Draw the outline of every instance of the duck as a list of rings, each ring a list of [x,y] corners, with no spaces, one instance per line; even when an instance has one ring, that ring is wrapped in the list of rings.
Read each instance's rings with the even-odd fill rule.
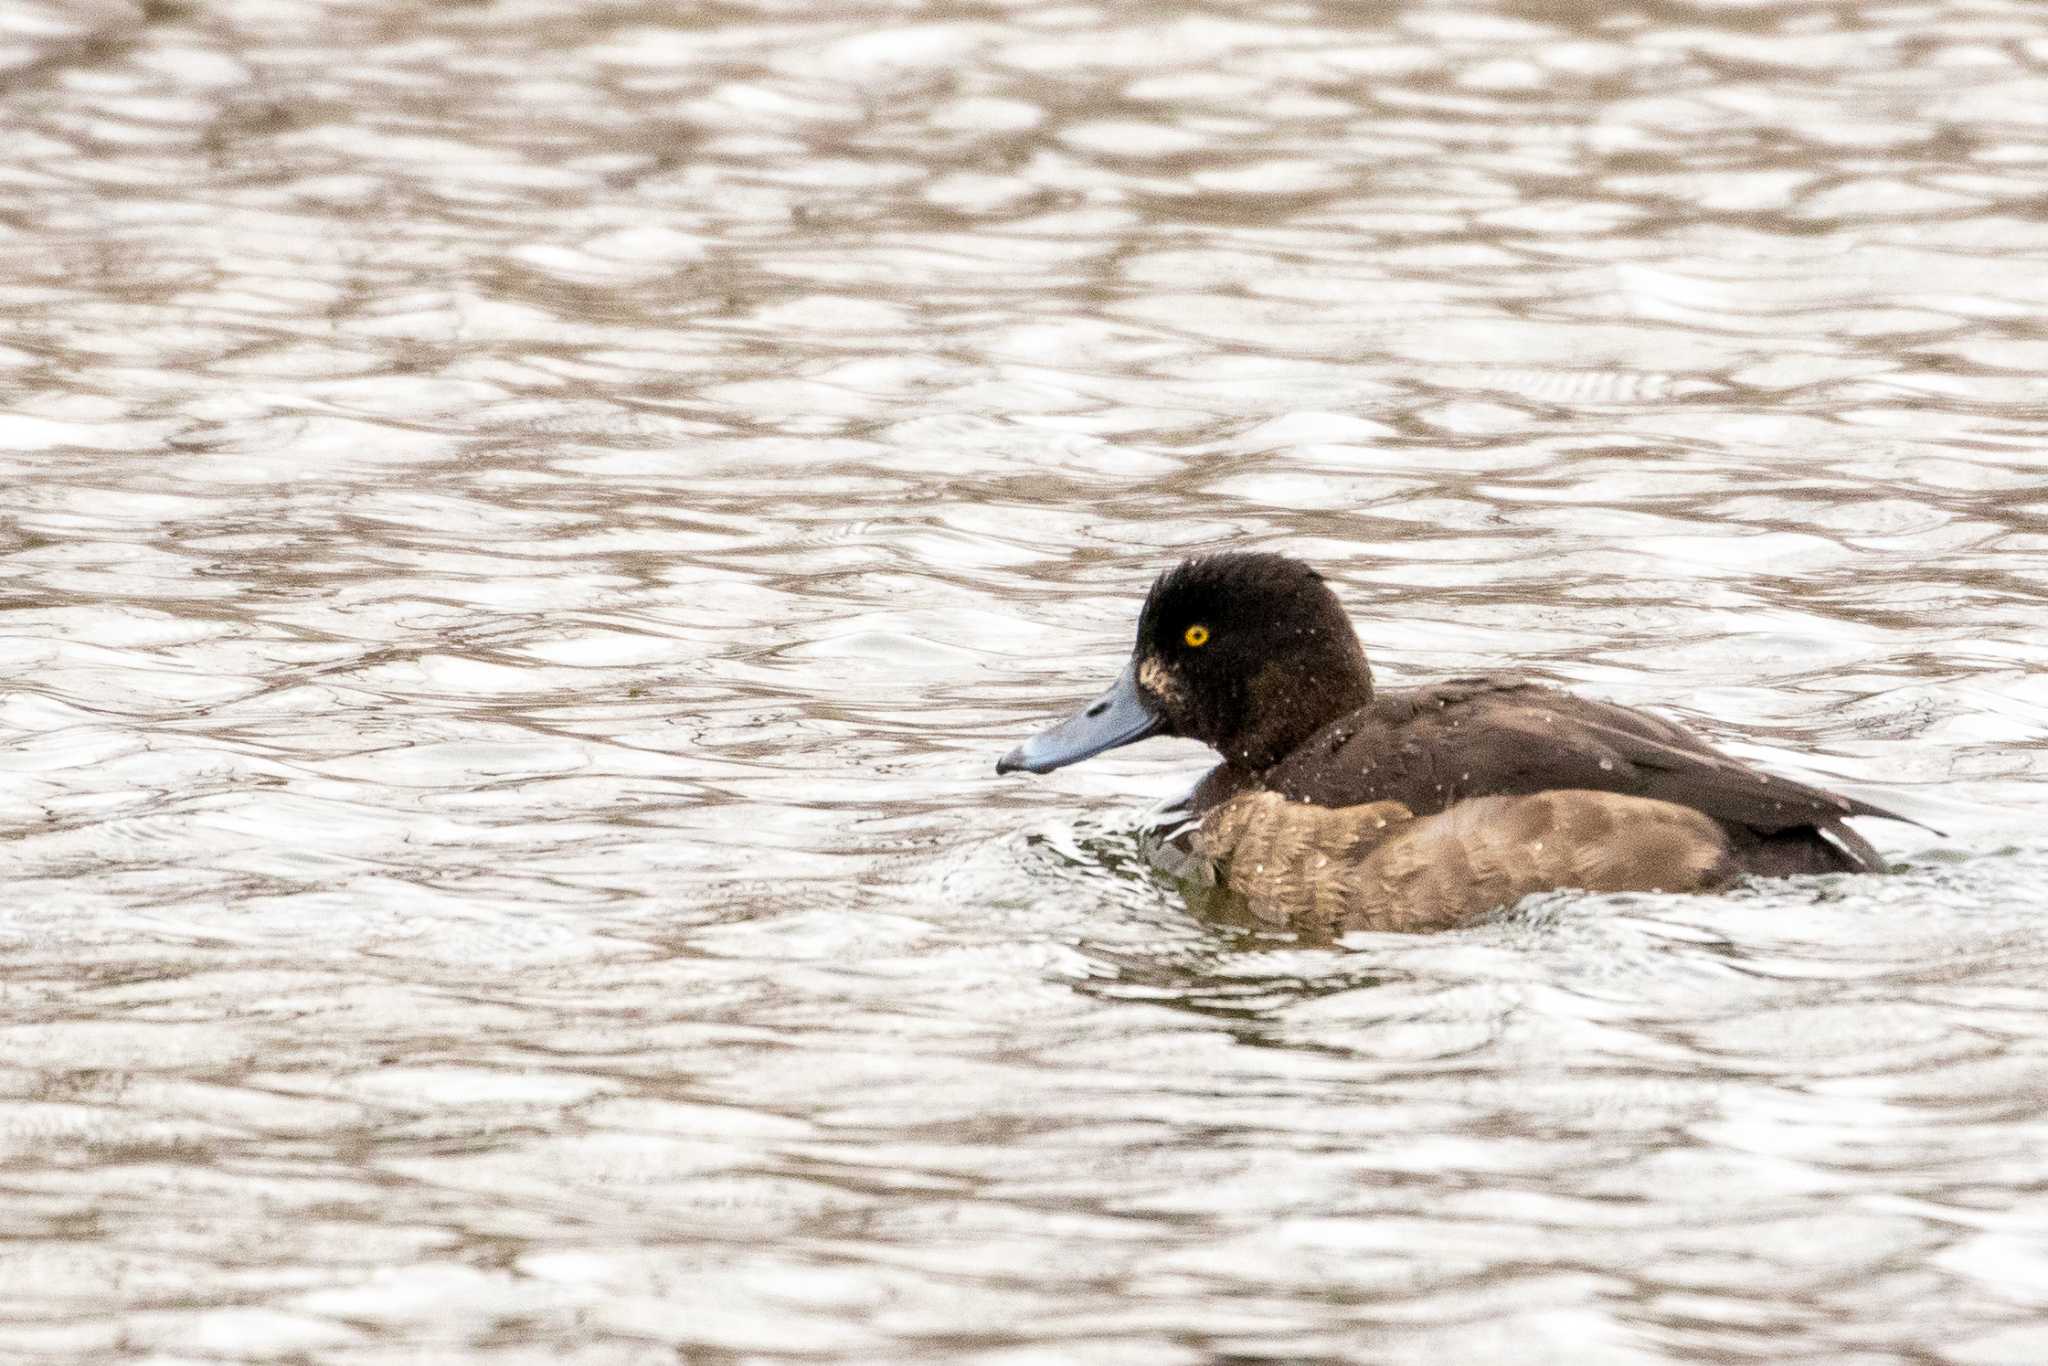
[[[1919,824],[1886,808],[1765,771],[1721,752],[1674,720],[1508,674],[1473,675],[1415,687],[1380,689],[1350,619],[1330,585],[1307,563],[1272,552],[1226,552],[1189,558],[1156,578],[1143,602],[1131,658],[1106,693],[1002,756],[996,772],[1042,774],[1157,735],[1201,740],[1221,759],[1171,811],[1182,876],[1240,898],[1260,921],[1337,934],[1359,929],[1426,931],[1450,928],[1544,890],[1715,892],[1745,878],[1887,871],[1883,858],[1846,820],[1862,816]]]

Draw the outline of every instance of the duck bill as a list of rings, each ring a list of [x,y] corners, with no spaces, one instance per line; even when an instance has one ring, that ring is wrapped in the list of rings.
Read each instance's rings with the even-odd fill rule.
[[[1167,725],[1164,713],[1138,688],[1134,662],[1105,693],[1072,717],[1026,741],[1001,759],[996,767],[999,774],[1015,771],[1046,773],[1158,733]]]

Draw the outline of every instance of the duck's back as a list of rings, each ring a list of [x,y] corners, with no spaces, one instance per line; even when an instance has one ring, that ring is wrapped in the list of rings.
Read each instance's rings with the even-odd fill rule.
[[[1849,815],[1896,816],[1878,807],[1763,772],[1715,750],[1674,722],[1622,706],[1587,699],[1515,678],[1492,676],[1378,693],[1370,704],[1324,727],[1254,782],[1292,798],[1328,808],[1396,800],[1419,815],[1447,810],[1465,799],[1579,789],[1647,797],[1700,811],[1724,826],[1742,871],[1771,876],[1819,872],[1882,871],[1882,863],[1866,842],[1840,824]],[[1248,781],[1219,774],[1199,802],[1205,807]]]

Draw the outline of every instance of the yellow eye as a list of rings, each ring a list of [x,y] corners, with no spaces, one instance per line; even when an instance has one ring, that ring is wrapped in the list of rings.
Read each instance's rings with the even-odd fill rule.
[[[1191,647],[1198,648],[1206,644],[1210,637],[1209,629],[1205,625],[1196,624],[1188,627],[1184,634],[1185,643]]]

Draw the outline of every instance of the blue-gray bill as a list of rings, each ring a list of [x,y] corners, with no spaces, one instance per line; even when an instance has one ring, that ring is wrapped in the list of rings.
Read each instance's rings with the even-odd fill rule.
[[[998,774],[1021,770],[1033,773],[1045,773],[1158,733],[1165,724],[1165,716],[1137,687],[1134,664],[1101,696],[1072,717],[1026,741],[998,761]]]

